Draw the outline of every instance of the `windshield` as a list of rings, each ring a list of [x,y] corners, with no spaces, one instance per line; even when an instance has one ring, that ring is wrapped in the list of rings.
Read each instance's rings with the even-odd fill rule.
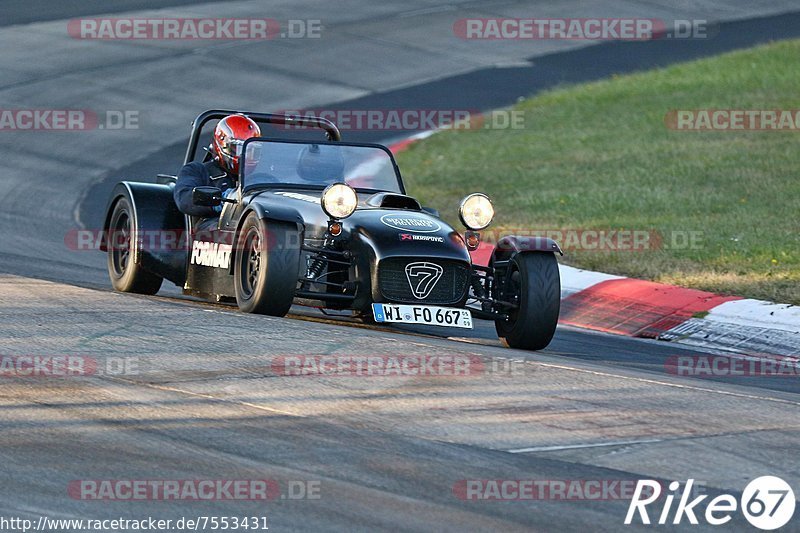
[[[355,145],[335,143],[292,142],[256,139],[247,141],[246,145],[242,170],[242,182],[245,190],[255,187],[274,185],[292,185],[322,188],[335,182],[344,182],[356,189],[368,189],[402,193],[400,178],[396,171],[391,157],[388,151],[373,145]]]

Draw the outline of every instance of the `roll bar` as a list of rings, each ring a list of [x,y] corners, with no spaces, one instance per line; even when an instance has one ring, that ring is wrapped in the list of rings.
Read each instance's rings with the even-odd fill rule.
[[[184,162],[186,164],[194,160],[201,133],[205,124],[212,120],[219,119],[235,114],[242,114],[250,118],[257,123],[315,127],[324,130],[329,141],[341,141],[341,133],[333,122],[320,117],[310,116],[295,116],[279,114],[224,110],[209,110],[197,116],[192,124],[192,130]]]

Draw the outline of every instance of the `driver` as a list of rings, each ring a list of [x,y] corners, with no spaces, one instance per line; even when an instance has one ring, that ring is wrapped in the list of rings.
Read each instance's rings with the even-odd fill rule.
[[[179,172],[173,195],[179,210],[186,215],[208,218],[219,216],[222,206],[211,207],[194,205],[192,198],[192,188],[203,186],[214,186],[226,191],[235,187],[239,176],[239,158],[244,140],[262,135],[258,126],[250,117],[240,114],[226,116],[215,127],[212,144],[208,152],[214,157],[205,163],[191,162],[185,165]]]

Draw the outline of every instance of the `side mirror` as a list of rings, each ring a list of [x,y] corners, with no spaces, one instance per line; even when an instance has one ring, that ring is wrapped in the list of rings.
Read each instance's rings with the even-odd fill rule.
[[[221,205],[222,201],[222,190],[216,187],[209,186],[193,187],[192,194],[192,200],[195,205],[202,206],[215,207]]]

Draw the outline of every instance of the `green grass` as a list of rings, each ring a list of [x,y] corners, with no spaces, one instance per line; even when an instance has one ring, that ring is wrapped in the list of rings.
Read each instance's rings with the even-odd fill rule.
[[[497,214],[492,229],[537,228],[656,230],[667,237],[673,232],[702,231],[701,245],[690,249],[656,249],[643,252],[606,252],[571,250],[562,261],[575,266],[729,294],[800,304],[800,131],[733,132],[691,132],[670,130],[665,126],[664,115],[672,109],[800,109],[800,69],[796,68],[800,41],[784,41],[698,61],[582,85],[559,88],[521,102],[514,109],[524,112],[524,128],[516,130],[484,129],[445,131],[418,143],[397,157],[409,191],[427,205],[439,208],[446,219],[456,224],[458,202],[469,191],[484,191],[493,199]]]

